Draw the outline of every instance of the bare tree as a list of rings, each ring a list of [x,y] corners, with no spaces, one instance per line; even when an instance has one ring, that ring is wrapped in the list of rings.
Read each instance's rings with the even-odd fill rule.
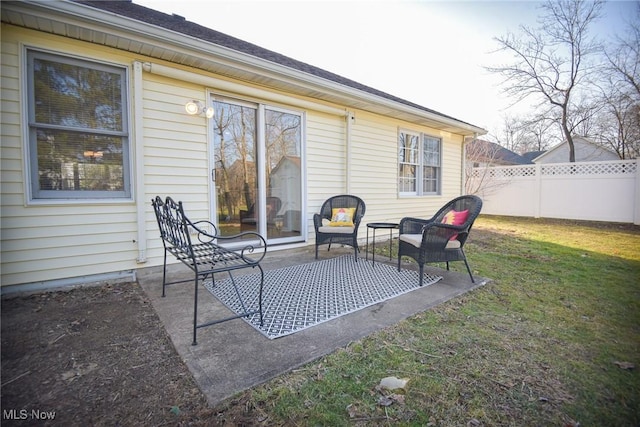
[[[636,99],[640,99],[640,21],[640,2],[637,6],[635,19],[628,24],[624,32],[625,35],[617,38],[617,42],[613,45],[611,49],[605,49],[604,52],[608,62],[607,71],[621,84],[626,87],[635,95]]]
[[[579,0],[549,0],[541,6],[542,14],[539,20],[540,28],[536,30],[523,25],[519,27],[522,34],[518,36],[511,34],[495,39],[499,45],[499,50],[513,54],[514,63],[496,67],[486,67],[490,71],[500,74],[503,78],[504,92],[514,99],[516,103],[532,97],[536,100],[538,109],[543,110],[547,107],[558,119],[563,135],[569,146],[569,162],[575,162],[572,124],[570,118],[574,93],[578,91],[591,67],[588,60],[591,55],[598,52],[598,45],[589,35],[589,26],[600,17],[603,4],[601,0],[590,2]]]
[[[595,97],[593,93],[581,92],[575,102],[571,103],[567,117],[567,126],[571,131],[573,135],[577,135],[593,139],[597,133],[597,128],[596,123],[603,108],[602,103]]]
[[[502,135],[498,136],[502,146],[514,152],[518,152],[522,144],[524,136],[524,132],[522,120],[516,116],[505,115],[503,118],[503,124]]]
[[[634,101],[628,96],[613,92],[609,94],[603,94],[604,109],[596,124],[597,128],[597,142],[613,150],[619,155],[621,159],[630,159],[637,158],[640,154],[640,103]]]
[[[497,189],[505,185],[505,180],[495,180],[494,167],[501,164],[499,157],[501,149],[499,144],[489,141],[476,139],[465,145],[465,156],[466,160],[465,167],[465,194],[486,194]]]
[[[502,117],[503,121],[501,126],[497,131],[486,136],[490,140],[516,153],[521,154],[531,151],[540,151],[549,147],[552,142],[557,142],[563,139],[559,137],[557,121],[542,114],[538,114],[530,116],[512,116],[507,114]]]
[[[598,122],[598,140],[616,151],[621,159],[628,159],[637,158],[640,154],[640,2],[636,9],[636,15],[625,28],[622,36],[618,36],[615,42],[604,49],[606,61],[601,74],[602,80],[599,86],[601,90],[599,101],[603,108],[602,113]]]
[[[562,140],[558,133],[559,128],[554,120],[541,114],[537,114],[532,116],[524,118],[524,123],[523,125],[529,137],[527,140],[528,144],[525,148],[524,146],[521,154],[531,151],[540,151],[545,150],[551,145],[555,145],[551,142],[557,142]]]

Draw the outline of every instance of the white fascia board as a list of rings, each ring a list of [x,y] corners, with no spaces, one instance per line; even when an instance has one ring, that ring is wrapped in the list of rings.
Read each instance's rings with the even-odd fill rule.
[[[52,12],[59,12],[56,18],[63,22],[84,27],[103,33],[107,28],[112,35],[130,38],[142,43],[151,39],[161,45],[177,47],[181,53],[188,55],[198,54],[213,59],[220,64],[258,74],[256,70],[267,76],[290,84],[293,83],[317,90],[326,91],[361,102],[378,105],[466,131],[472,134],[482,135],[488,133],[484,129],[461,121],[398,102],[348,86],[225,47],[161,27],[131,19],[111,12],[93,8],[67,0],[47,2],[29,0],[22,2],[31,6],[23,7],[24,12],[34,14],[40,9],[42,18],[52,19]],[[171,39],[167,38],[168,33],[172,35]],[[19,11],[21,5],[14,8]]]

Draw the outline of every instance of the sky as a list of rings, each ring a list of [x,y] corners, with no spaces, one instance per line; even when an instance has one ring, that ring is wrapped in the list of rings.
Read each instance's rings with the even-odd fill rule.
[[[174,13],[194,22],[334,73],[485,129],[494,135],[498,133],[506,115],[524,114],[530,106],[524,104],[513,106],[511,101],[501,93],[499,76],[486,71],[485,67],[509,63],[509,57],[496,50],[498,46],[494,38],[518,32],[520,24],[536,28],[540,4],[532,1],[492,1],[488,0],[460,1],[339,0],[309,1],[239,0],[233,1],[211,0],[132,0],[138,4],[167,13]],[[604,15],[595,32],[599,37],[606,38],[623,28],[630,17],[635,16],[636,0],[607,2]]]

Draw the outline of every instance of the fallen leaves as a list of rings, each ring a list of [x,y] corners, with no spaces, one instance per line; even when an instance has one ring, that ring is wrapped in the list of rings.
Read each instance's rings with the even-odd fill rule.
[[[383,378],[375,388],[376,391],[381,394],[377,402],[378,406],[387,407],[395,403],[402,405],[405,403],[405,396],[409,379],[405,377],[401,379],[393,376]]]
[[[350,405],[347,405],[346,409],[350,418],[354,418],[359,417],[359,412],[357,406],[353,404],[348,404]]]
[[[623,362],[617,361],[613,363],[621,369],[626,370],[631,370],[635,369],[635,365],[633,363],[627,362]]]
[[[95,363],[84,363],[76,364],[74,360],[74,365],[72,369],[64,372],[61,374],[62,380],[70,382],[91,372],[98,368],[98,365]]]
[[[405,405],[405,396],[409,379],[405,378],[400,379],[394,376],[382,378],[375,390],[382,395],[378,399],[377,404],[378,406],[387,407],[396,404]]]
[[[378,395],[376,405],[385,408],[389,407],[395,404],[400,405],[405,405],[405,395],[408,387],[409,378],[403,378],[401,379],[394,376],[382,378],[378,385],[375,386],[372,391],[372,395]],[[350,404],[345,407],[351,420],[371,420],[371,418],[365,417],[356,404]]]
[[[405,401],[405,396],[400,394],[397,394],[393,393],[395,394],[385,395],[381,396],[378,400],[377,404],[380,406],[386,407],[390,406],[395,403],[397,403],[401,405],[404,405]]]

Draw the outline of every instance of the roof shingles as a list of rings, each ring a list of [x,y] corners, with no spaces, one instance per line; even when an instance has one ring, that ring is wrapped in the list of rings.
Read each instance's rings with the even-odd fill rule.
[[[154,25],[218,45],[305,73],[395,102],[463,123],[458,119],[452,117],[357,82],[325,70],[253,44],[187,20],[179,15],[171,15],[127,1],[93,1],[73,0],[79,3],[149,24]]]

